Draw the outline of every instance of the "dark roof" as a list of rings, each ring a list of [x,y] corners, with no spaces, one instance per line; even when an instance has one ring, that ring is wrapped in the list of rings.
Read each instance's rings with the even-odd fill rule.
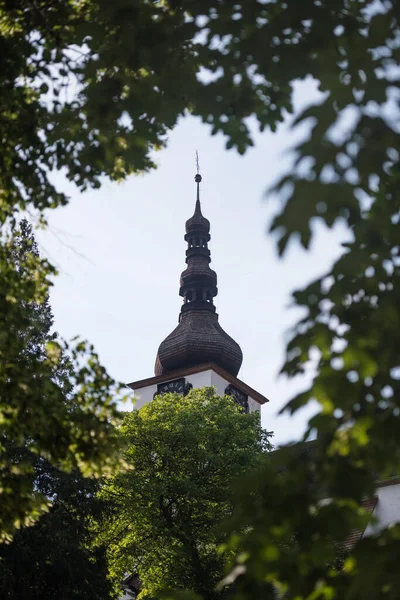
[[[366,527],[362,530],[353,530],[345,542],[344,545],[347,550],[351,551],[362,537],[365,531]],[[367,512],[371,513],[371,516],[378,502],[378,497],[373,497],[375,498],[365,499],[361,504],[362,508]]]
[[[190,310],[181,314],[180,322],[173,332],[161,343],[158,351],[155,368],[155,375],[164,375],[180,368],[195,366],[207,362],[215,363],[234,376],[238,373],[243,359],[242,352],[239,345],[223,330],[218,321],[218,316],[214,313],[204,310]]]
[[[201,256],[193,256],[193,257],[185,270],[181,274],[181,278],[180,282],[182,286],[186,280],[190,278],[199,277],[205,276],[213,280],[212,282],[215,286],[217,283],[217,276],[216,272],[209,267],[209,261],[206,256],[199,255]]]
[[[400,477],[396,475],[386,479],[381,479],[377,481],[377,488],[385,487],[395,485],[399,485],[400,483]]]

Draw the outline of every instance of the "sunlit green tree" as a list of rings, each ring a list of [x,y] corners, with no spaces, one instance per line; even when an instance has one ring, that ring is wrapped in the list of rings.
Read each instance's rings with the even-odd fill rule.
[[[105,481],[99,497],[109,505],[104,518],[98,525],[98,536],[102,546],[107,546],[111,577],[118,586],[126,573],[138,573],[142,583],[141,597],[155,598],[165,589],[192,589],[208,598],[219,597],[215,587],[223,575],[226,558],[219,551],[219,546],[228,539],[223,527],[225,519],[231,515],[234,505],[232,490],[233,483],[265,459],[265,452],[269,447],[268,434],[262,430],[258,414],[245,415],[230,397],[218,397],[212,387],[192,391],[185,397],[178,394],[164,394],[143,407],[126,415],[121,430],[129,445],[124,455],[128,467]]]

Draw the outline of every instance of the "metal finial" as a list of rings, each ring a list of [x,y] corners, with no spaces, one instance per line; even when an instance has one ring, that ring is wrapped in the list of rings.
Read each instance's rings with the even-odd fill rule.
[[[200,174],[200,169],[198,152],[196,149],[196,155],[195,153],[196,159],[196,167],[197,173],[195,176],[195,181],[198,185],[202,180],[202,176]]]

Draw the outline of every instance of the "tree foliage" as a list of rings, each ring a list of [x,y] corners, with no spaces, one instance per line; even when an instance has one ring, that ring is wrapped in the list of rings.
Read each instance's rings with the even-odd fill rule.
[[[268,582],[285,591],[287,598],[354,598],[399,597],[398,568],[392,564],[398,553],[398,527],[360,543],[340,574],[329,567],[333,538],[343,538],[365,519],[360,500],[374,493],[374,473],[383,476],[399,471],[399,270],[399,75],[399,3],[395,0],[251,0],[232,2],[217,0],[130,0],[70,2],[1,1],[0,24],[2,59],[0,95],[2,145],[0,179],[2,220],[28,204],[40,209],[67,201],[49,182],[49,171],[60,167],[80,189],[98,184],[103,173],[116,179],[152,167],[151,150],[165,144],[167,132],[187,110],[227,136],[227,145],[243,152],[253,143],[247,117],[254,116],[261,128],[274,128],[293,107],[293,82],[313,76],[324,95],[297,117],[296,124],[308,123],[312,133],[295,148],[295,166],[273,188],[282,203],[272,225],[280,254],[286,252],[289,241],[299,239],[305,248],[311,244],[317,221],[331,227],[341,220],[353,237],[330,272],[294,294],[294,301],[307,312],[294,331],[282,372],[291,377],[302,373],[317,348],[316,374],[310,389],[292,399],[287,408],[292,414],[314,397],[322,408],[309,424],[317,439],[314,455],[288,459],[291,468],[275,476],[273,466],[254,483],[266,500],[255,505],[243,503],[255,526],[239,542],[248,549],[237,566],[239,594],[261,596]],[[3,299],[2,315],[22,310],[13,292]],[[44,266],[37,267],[36,294],[43,293]],[[3,277],[14,293],[18,285],[11,275]],[[2,285],[6,246],[1,248]],[[331,501],[320,503],[321,489]],[[297,544],[285,543],[296,535]],[[30,279],[22,280],[20,292]]]
[[[1,186],[3,215],[30,202],[39,209],[65,202],[66,198],[52,186],[48,176],[51,169],[61,169],[81,189],[98,184],[103,173],[119,180],[130,173],[154,167],[150,151],[165,144],[167,132],[187,110],[212,126],[213,133],[222,132],[227,138],[227,145],[243,152],[253,142],[246,118],[254,115],[261,129],[274,129],[293,108],[292,90],[293,82],[311,75],[320,81],[320,90],[327,92],[325,101],[310,113],[319,123],[315,138],[320,141],[341,110],[351,105],[359,112],[360,120],[353,132],[352,150],[325,143],[318,157],[317,174],[326,163],[336,164],[340,177],[359,159],[358,140],[372,140],[367,149],[362,142],[361,160],[368,172],[374,155],[381,168],[387,159],[376,144],[395,147],[392,130],[383,117],[366,115],[365,108],[369,102],[385,103],[389,67],[397,63],[397,3],[386,0],[377,9],[375,0],[305,0],[301,4],[294,2],[251,0],[235,3],[216,0],[117,0],[111,3],[104,0],[78,2],[21,0],[13,2],[2,0],[0,7],[0,28],[3,63],[1,73],[2,153]],[[342,204],[356,219],[358,202],[351,199],[351,186],[343,185]],[[308,208],[301,221],[303,225],[311,212]]]
[[[185,398],[178,394],[167,394],[159,396],[139,410],[126,415],[120,431],[129,444],[125,452],[125,460],[128,467],[105,481],[100,496],[108,505],[105,518],[98,526],[98,535],[102,545],[107,547],[111,575],[118,586],[126,573],[138,573],[142,582],[141,597],[158,597],[162,589],[192,589],[208,598],[219,596],[214,588],[223,574],[226,560],[219,552],[219,545],[228,539],[222,525],[233,509],[232,483],[262,460],[264,451],[269,447],[268,434],[261,429],[258,414],[245,415],[230,397],[218,397],[213,388],[191,391]]]
[[[102,509],[101,503],[96,498],[96,493],[99,487],[99,480],[85,478],[78,472],[65,473],[54,468],[44,459],[38,458],[34,464],[35,484],[43,496],[52,498],[52,506],[48,513],[43,514],[35,525],[17,531],[11,543],[0,544],[0,597],[10,600],[52,600],[56,598],[63,600],[77,599],[84,600],[108,600],[111,596],[110,584],[107,579],[105,552],[102,548],[92,549],[89,521],[100,513]]]
[[[40,258],[30,225],[23,220],[19,229],[14,231],[0,247],[1,276],[3,284],[0,290],[1,324],[0,347],[0,483],[1,494],[0,513],[0,539],[9,539],[16,528],[32,523],[51,502],[49,497],[42,494],[35,482],[34,464],[39,456],[66,471],[77,469],[85,475],[98,474],[115,462],[118,452],[112,420],[117,418],[114,394],[116,387],[99,362],[97,355],[83,341],[69,349],[58,340],[56,334],[52,332],[53,318],[48,301],[49,280],[48,275],[51,270],[47,262]]]
[[[290,401],[284,410],[293,414],[314,398],[320,405],[319,413],[310,420],[305,439],[316,436],[313,453],[290,453],[283,473],[272,463],[251,484],[265,500],[255,505],[243,495],[237,519],[250,516],[252,526],[242,540],[232,539],[246,550],[244,559],[236,565],[237,597],[267,598],[278,590],[287,598],[399,598],[399,574],[393,563],[399,551],[400,528],[397,524],[360,541],[340,570],[332,568],[336,542],[345,542],[352,530],[363,530],[369,518],[362,501],[375,495],[377,479],[400,473],[399,416],[400,381],[399,346],[400,203],[397,190],[399,175],[399,81],[397,68],[399,48],[399,7],[397,2],[319,2],[269,4],[269,10],[281,10],[281,20],[289,27],[275,50],[284,76],[294,78],[284,58],[294,41],[305,66],[296,73],[315,76],[326,96],[317,104],[308,108],[298,117],[295,124],[310,123],[311,135],[296,148],[296,162],[291,172],[280,179],[272,191],[281,197],[281,209],[272,223],[280,253],[285,253],[289,242],[297,238],[306,249],[311,243],[317,220],[330,227],[340,220],[347,225],[351,239],[329,272],[293,294],[294,304],[302,308],[304,316],[294,328],[281,373],[294,378],[312,364],[316,370],[311,386]],[[296,12],[303,19],[304,31],[296,20]],[[293,56],[293,65],[297,69],[297,58]]]

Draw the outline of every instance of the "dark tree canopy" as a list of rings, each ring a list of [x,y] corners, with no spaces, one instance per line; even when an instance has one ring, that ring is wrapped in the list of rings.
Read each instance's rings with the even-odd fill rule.
[[[2,208],[5,214],[29,202],[41,209],[67,200],[49,184],[48,170],[64,168],[66,174],[80,189],[99,184],[99,177],[104,173],[116,179],[154,166],[150,156],[152,149],[165,145],[167,133],[187,111],[211,125],[213,134],[220,131],[226,135],[228,146],[243,152],[253,143],[246,119],[254,115],[261,129],[274,129],[292,107],[292,82],[311,75],[320,81],[320,89],[328,93],[320,107],[313,112],[319,125],[314,140],[319,144],[342,110],[351,105],[359,112],[359,122],[349,137],[354,141],[350,150],[326,143],[318,156],[317,174],[326,163],[336,164],[336,156],[343,154],[336,166],[339,171],[347,172],[360,153],[355,149],[361,144],[362,168],[369,170],[370,158],[377,160],[376,169],[386,161],[385,152],[378,151],[376,143],[389,147],[395,133],[384,119],[367,115],[365,110],[369,102],[385,103],[387,87],[397,88],[389,71],[397,62],[397,3],[388,1],[377,3],[373,0],[316,0],[268,2],[264,0],[229,2],[217,0],[131,0],[71,2],[22,0],[11,2],[0,2],[2,58],[0,105],[3,167],[1,172]],[[341,199],[348,210],[354,204],[348,184],[349,193]],[[365,148],[364,140],[375,140]],[[303,225],[310,214],[305,210]]]
[[[69,600],[73,598],[81,600],[108,600],[111,596],[111,589],[107,577],[105,550],[101,548],[95,550],[91,549],[91,537],[89,521],[98,516],[102,509],[101,503],[95,498],[99,485],[98,480],[83,478],[79,472],[64,473],[54,468],[44,459],[37,459],[34,465],[35,485],[43,495],[52,499],[52,506],[49,512],[43,515],[33,526],[22,529],[16,533],[11,543],[0,544],[0,597],[9,600]]]

